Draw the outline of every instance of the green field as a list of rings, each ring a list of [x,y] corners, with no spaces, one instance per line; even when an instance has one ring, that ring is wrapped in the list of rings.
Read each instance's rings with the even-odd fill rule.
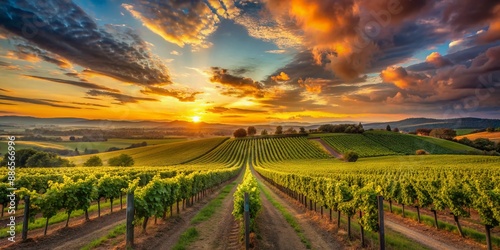
[[[385,131],[366,131],[363,135],[375,142],[397,153],[404,154],[415,154],[416,150],[422,149],[432,154],[462,154],[473,151],[479,151],[468,146],[446,140],[436,138],[397,133]]]
[[[328,144],[339,152],[343,154],[348,151],[352,151],[357,152],[360,157],[369,157],[378,156],[393,155],[397,153],[372,140],[366,136],[362,134],[336,134],[328,136],[321,138]]]
[[[192,159],[200,156],[208,152],[227,140],[227,137],[217,137],[213,138],[188,141],[175,142],[169,143],[136,148],[90,155],[76,156],[67,158],[78,166],[82,165],[87,159],[94,155],[100,156],[106,166],[108,158],[116,157],[121,154],[127,154],[133,157],[135,165],[144,166],[152,166],[171,165],[183,163]]]
[[[457,135],[457,136],[466,135],[471,133],[477,130],[478,129],[453,129],[456,131]]]
[[[50,148],[59,149],[74,150],[77,148],[80,153],[84,152],[85,148],[90,149],[96,149],[100,151],[98,152],[103,152],[112,147],[122,148],[126,148],[132,144],[140,143],[145,141],[149,145],[154,145],[170,143],[174,142],[178,142],[188,140],[183,137],[172,137],[174,138],[156,139],[109,139],[104,142],[74,142],[70,141],[52,142],[21,141],[16,141],[16,149],[35,148]],[[4,155],[7,151],[7,141],[0,141],[0,153]]]

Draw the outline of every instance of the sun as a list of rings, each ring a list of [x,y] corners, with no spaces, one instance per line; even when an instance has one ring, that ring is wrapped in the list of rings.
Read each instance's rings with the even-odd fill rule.
[[[198,116],[193,116],[192,118],[192,122],[196,123],[200,122],[201,118]]]

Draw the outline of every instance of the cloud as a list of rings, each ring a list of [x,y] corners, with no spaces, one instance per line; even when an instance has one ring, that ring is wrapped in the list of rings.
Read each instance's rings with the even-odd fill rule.
[[[113,98],[116,101],[120,104],[133,103],[137,103],[141,101],[158,101],[157,99],[140,97],[136,97],[118,93],[96,90],[90,90],[86,92],[89,96],[93,97],[100,96],[105,96]]]
[[[7,89],[0,88],[0,91],[7,92],[11,92],[7,90],[5,90]]]
[[[213,107],[205,110],[207,111],[207,112],[219,114],[224,113],[230,113],[247,114],[266,113],[268,112],[264,110],[263,110],[241,109],[243,108],[230,108],[219,106],[215,107]]]
[[[26,43],[22,42],[16,45],[16,51],[11,51],[7,54],[7,58],[12,59],[29,61],[30,62],[37,62],[41,60],[54,64],[64,69],[72,68],[72,64],[67,60],[59,56]]]
[[[38,76],[30,75],[24,75],[24,76],[37,79],[45,80],[53,82],[65,84],[83,88],[93,89],[102,90],[119,93],[120,91],[116,89],[109,88],[104,86],[92,83],[87,82],[75,81],[63,79],[47,77]]]
[[[61,108],[77,109],[81,108],[67,105],[56,104],[61,102],[58,101],[45,99],[34,99],[19,97],[10,96],[4,95],[0,95],[0,99],[3,100],[16,102],[25,103],[35,104]]]
[[[239,115],[223,115],[219,117],[224,118],[242,118],[247,116]]]
[[[261,97],[263,94],[263,84],[250,78],[239,76],[233,75],[229,73],[228,69],[217,67],[211,67],[209,72],[207,72],[210,76],[209,80],[213,83],[221,84],[223,86],[217,86],[221,89],[221,93],[225,95],[240,97],[246,96],[250,96]]]
[[[281,82],[290,80],[290,77],[284,72],[280,72],[279,74],[275,76],[271,76],[271,79],[276,82]]]
[[[425,77],[424,75],[413,74],[409,74],[403,67],[397,66],[399,67],[389,67],[381,72],[380,76],[384,82],[394,83],[398,88],[403,89],[407,89],[416,87]]]
[[[279,49],[277,50],[269,50],[265,51],[266,53],[275,54],[283,54],[287,52],[288,51],[283,49]]]
[[[443,57],[440,53],[436,52],[433,52],[426,57],[426,62],[433,65],[437,68],[453,65],[453,63],[448,59]]]
[[[169,53],[172,55],[176,55],[177,56],[182,55],[182,53],[175,50],[174,50]]]
[[[24,0],[22,1],[10,1],[0,4],[0,12],[4,13],[0,18],[3,28],[12,34],[22,38],[35,45],[42,51],[47,51],[71,62],[87,68],[104,75],[109,76],[127,82],[145,85],[164,84],[169,84],[171,81],[166,67],[161,60],[151,53],[147,44],[128,27],[108,25],[100,27],[95,23],[93,18],[88,15],[79,7],[71,1],[57,0],[52,0],[41,2],[33,0]]]
[[[98,104],[90,103],[75,102],[71,102],[71,104],[74,104],[84,106],[90,106],[97,107],[108,108],[111,106]]]
[[[165,96],[173,97],[177,99],[182,102],[194,102],[196,99],[196,95],[204,93],[202,92],[192,91],[188,91],[169,89],[157,87],[148,87],[145,89],[140,91],[144,94],[153,94]]]
[[[216,30],[217,25],[220,21],[217,15],[213,13],[209,6],[205,2],[200,0],[190,1],[171,1],[149,0],[137,0],[134,5],[126,4],[121,4],[125,9],[131,13],[133,17],[139,20],[150,30],[160,36],[165,40],[183,47],[187,44],[200,48],[206,48],[211,45],[206,39]]]
[[[306,91],[310,93],[314,93],[318,94],[322,92],[322,82],[326,82],[319,79],[308,78],[305,80],[299,79],[298,83],[301,87],[305,88]]]

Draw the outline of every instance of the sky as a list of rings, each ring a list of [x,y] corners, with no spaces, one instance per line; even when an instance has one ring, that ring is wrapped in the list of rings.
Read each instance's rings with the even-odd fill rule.
[[[302,122],[353,121],[390,121],[413,117],[426,117],[442,119],[460,117],[500,118],[500,2],[495,0],[396,0],[133,0],[126,1],[76,0],[6,0],[0,2],[0,115],[17,115],[43,117],[78,117],[94,119],[133,120],[196,120],[213,123],[256,124],[287,121]]]

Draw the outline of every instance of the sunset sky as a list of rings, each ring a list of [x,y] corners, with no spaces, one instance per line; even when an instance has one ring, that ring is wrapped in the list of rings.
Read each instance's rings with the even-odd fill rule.
[[[41,117],[71,117],[146,120],[191,120],[195,117],[204,122],[239,123],[267,123],[287,120],[301,122],[347,121],[383,121],[417,117],[447,118],[458,117],[500,118],[500,2],[496,0],[237,0],[138,0],[134,1],[68,0],[6,0],[0,2],[0,115],[25,115]]]

